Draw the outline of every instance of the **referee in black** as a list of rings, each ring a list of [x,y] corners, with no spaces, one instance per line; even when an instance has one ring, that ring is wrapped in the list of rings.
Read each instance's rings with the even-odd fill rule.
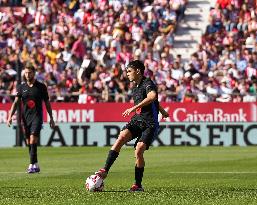
[[[144,191],[141,183],[142,181],[144,169],[145,164],[143,155],[145,150],[148,150],[150,145],[154,140],[158,133],[159,126],[158,117],[159,110],[165,119],[169,115],[159,104],[158,99],[157,88],[153,81],[145,77],[144,74],[145,67],[143,63],[139,60],[135,60],[130,62],[126,68],[127,76],[130,81],[135,83],[132,93],[134,102],[134,106],[126,110],[122,113],[123,117],[129,116],[131,113],[135,113],[130,122],[124,127],[120,133],[118,138],[114,144],[109,152],[104,168],[99,170],[94,174],[97,174],[103,178],[106,178],[110,168],[118,156],[121,148],[124,144],[133,139],[136,139],[135,146],[135,156],[136,160],[135,167],[135,182],[130,189],[131,192]]]
[[[37,154],[37,144],[39,135],[42,127],[43,121],[43,116],[42,101],[44,101],[46,106],[47,111],[50,117],[50,127],[54,128],[55,124],[52,115],[52,111],[51,106],[49,102],[49,98],[46,85],[40,82],[35,79],[35,68],[30,64],[26,64],[24,70],[24,77],[25,81],[20,85],[19,85],[17,89],[17,93],[14,101],[11,107],[10,114],[7,121],[7,125],[10,126],[12,123],[12,118],[17,108],[18,101],[22,100],[23,109],[22,116],[25,134],[26,138],[26,142],[29,148],[30,160],[30,164],[27,170],[28,173],[36,173],[40,172],[40,168],[38,163]]]

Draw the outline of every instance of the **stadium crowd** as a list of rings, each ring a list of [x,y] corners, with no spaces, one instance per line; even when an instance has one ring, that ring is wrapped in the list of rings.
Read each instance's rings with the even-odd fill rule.
[[[182,60],[181,55],[173,56],[172,51],[176,26],[183,18],[188,0],[156,0],[152,1],[136,0],[131,1],[123,0],[96,0],[92,1],[78,0],[42,0],[40,1],[20,1],[27,7],[20,7],[25,11],[19,12],[10,7],[8,12],[0,11],[0,101],[4,103],[12,100],[10,96],[16,94],[16,85],[17,65],[31,63],[37,70],[37,79],[47,84],[52,101],[88,103],[117,101],[115,102],[123,102],[130,99],[130,90],[131,84],[125,78],[126,73],[124,69],[127,63],[133,59],[139,59],[145,62],[146,69],[145,74],[158,84],[160,102],[207,102],[212,101],[227,102],[256,101],[257,82],[256,31],[256,4],[254,0],[217,0],[216,4],[210,9],[209,24],[197,51],[191,55],[191,59],[187,63]],[[77,79],[77,73],[83,70],[83,80]],[[0,1],[8,4],[14,1]]]

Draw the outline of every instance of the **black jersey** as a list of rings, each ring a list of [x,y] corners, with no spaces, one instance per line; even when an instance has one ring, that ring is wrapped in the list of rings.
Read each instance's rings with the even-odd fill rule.
[[[148,78],[143,77],[139,85],[135,86],[132,90],[132,93],[135,106],[136,105],[143,101],[147,96],[147,94],[151,91],[155,91],[157,95],[156,98],[156,100],[148,105],[145,106],[140,109],[137,110],[135,115],[133,116],[132,120],[140,120],[148,124],[148,125],[155,126],[155,127],[159,125],[158,120],[159,106],[157,89],[156,85],[153,82],[153,81]]]
[[[42,103],[43,99],[45,101],[49,99],[47,88],[45,84],[41,83],[36,80],[33,85],[32,87],[29,87],[27,83],[23,82],[18,88],[17,93],[17,97],[21,98],[23,103],[23,114],[22,116],[26,123],[26,124],[30,124],[34,121],[38,121],[42,123],[43,121],[43,114]]]

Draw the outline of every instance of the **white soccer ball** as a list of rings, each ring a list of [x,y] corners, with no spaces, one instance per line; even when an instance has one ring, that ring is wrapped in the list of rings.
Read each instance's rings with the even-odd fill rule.
[[[92,192],[94,192],[103,191],[104,187],[104,182],[102,178],[100,176],[96,175],[92,175],[90,176],[86,179],[85,186],[86,190]]]

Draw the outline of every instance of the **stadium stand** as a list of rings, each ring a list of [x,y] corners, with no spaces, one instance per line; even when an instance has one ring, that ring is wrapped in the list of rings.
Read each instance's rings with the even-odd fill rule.
[[[159,101],[166,102],[207,102],[211,101],[226,102],[242,102],[256,101],[257,78],[256,41],[256,4],[254,0],[219,0],[210,8],[209,23],[196,51],[190,55],[190,59],[183,61],[182,55],[173,55],[175,33],[177,26],[183,18],[187,4],[186,0],[123,1],[113,0],[83,1],[65,0],[67,1],[57,0],[50,1],[45,0],[41,1],[1,1],[0,14],[0,102],[4,103],[13,100],[10,96],[16,93],[16,82],[15,78],[18,58],[22,64],[29,61],[37,68],[37,79],[46,83],[50,93],[51,101],[88,103],[103,102],[123,102],[130,99],[129,89],[132,85],[125,80],[124,66],[132,59],[139,59],[145,62],[147,76],[155,80],[159,88]],[[83,80],[77,80],[77,72],[83,76]]]

